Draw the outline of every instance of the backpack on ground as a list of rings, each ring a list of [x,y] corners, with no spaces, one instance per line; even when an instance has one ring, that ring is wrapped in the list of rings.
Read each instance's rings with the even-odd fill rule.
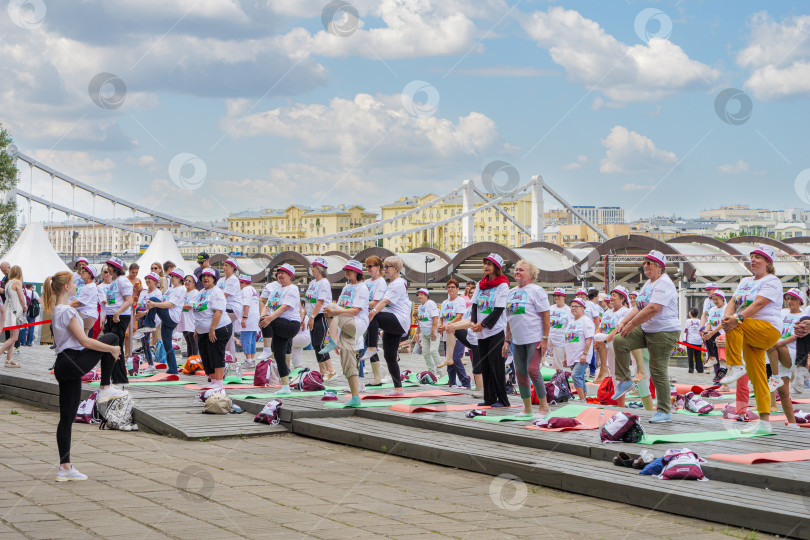
[[[92,424],[102,422],[97,412],[96,408],[97,392],[93,392],[90,396],[79,404],[74,421],[80,423]]]
[[[312,370],[302,373],[299,379],[299,390],[304,391],[315,391],[324,390],[325,386],[323,382],[323,375],[318,371],[310,371]]]
[[[280,421],[279,414],[279,410],[282,404],[281,400],[275,399],[266,404],[260,413],[254,418],[254,422],[263,423],[270,425],[278,425]]]
[[[600,430],[600,437],[603,442],[622,442],[635,443],[640,441],[644,437],[644,432],[637,415],[622,412],[618,412],[607,420]]]
[[[699,414],[707,414],[714,411],[715,407],[692,392],[690,392],[685,395],[685,403],[684,408],[691,412]]]
[[[155,364],[166,363],[167,359],[165,349],[164,349],[162,340],[158,340],[155,346],[155,351],[154,360]]]
[[[203,412],[211,414],[226,414],[230,413],[233,405],[231,398],[224,392],[217,392],[212,394],[205,400]]]
[[[432,372],[428,371],[424,371],[418,374],[418,379],[419,383],[424,384],[428,384],[432,385],[436,384],[437,380],[436,376]]]
[[[254,369],[254,375],[253,386],[274,386],[280,384],[280,378],[275,360],[271,358],[268,358],[259,362]]]
[[[100,381],[101,379],[100,375],[97,371],[92,370],[82,376],[81,381],[84,383],[89,382]]]
[[[107,429],[127,431],[131,431],[139,429],[133,420],[132,413],[134,401],[130,393],[121,398],[112,400],[102,404],[97,404],[96,408],[101,418],[99,429]]]
[[[182,368],[182,372],[185,374],[193,375],[199,370],[204,369],[202,365],[201,358],[199,355],[193,355],[188,358],[186,362]]]
[[[614,384],[612,377],[606,377],[600,384],[597,393],[597,400],[600,405],[618,405],[617,401],[612,399],[615,392]]]
[[[545,383],[547,395],[547,400],[549,404],[562,403],[566,402],[572,398],[573,396],[568,379],[571,373],[563,371],[561,371],[554,374],[549,382]]]

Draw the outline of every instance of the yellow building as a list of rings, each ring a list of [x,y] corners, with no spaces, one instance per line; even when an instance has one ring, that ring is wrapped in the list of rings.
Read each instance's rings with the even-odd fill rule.
[[[232,214],[228,218],[228,230],[242,233],[272,236],[294,239],[302,239],[337,233],[372,223],[376,220],[376,214],[365,210],[362,206],[356,205],[323,206],[319,209],[296,205],[292,205],[284,209],[264,209],[257,211],[248,211]],[[307,255],[320,254],[334,250],[341,251],[352,254],[375,244],[371,241],[361,242],[340,241],[342,242],[291,244],[281,245],[277,247],[267,246],[262,247],[245,245],[243,250],[240,246],[242,240],[238,237],[231,237],[233,251],[241,251],[247,254],[286,250],[294,250]],[[375,232],[371,230],[356,236],[371,236]]]
[[[387,238],[382,241],[382,246],[394,252],[407,252],[415,248],[424,246],[433,247],[445,252],[458,252],[462,247],[462,221],[459,220],[404,236]],[[530,241],[529,235],[525,234],[515,225],[492,206],[474,215],[474,227],[475,241],[492,241],[511,247],[517,247]],[[444,220],[452,216],[462,214],[462,195],[453,197],[401,220],[397,220],[383,226],[382,234],[404,231]],[[498,205],[528,230],[531,223],[531,194],[522,197],[503,200]],[[427,203],[438,198],[434,193],[419,197],[404,197],[392,203],[381,207],[381,219],[385,220]],[[484,202],[477,200],[475,207],[483,206]]]

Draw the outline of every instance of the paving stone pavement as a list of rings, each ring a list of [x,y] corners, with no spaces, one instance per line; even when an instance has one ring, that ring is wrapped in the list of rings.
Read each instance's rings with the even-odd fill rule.
[[[0,540],[8,538],[216,538],[392,538],[413,539],[438,537],[488,539],[493,537],[643,539],[687,537],[691,539],[772,538],[748,531],[516,482],[498,488],[492,477],[287,434],[211,441],[185,441],[139,432],[99,431],[95,425],[74,424],[72,455],[77,468],[90,477],[89,481],[56,483],[55,413],[0,398]]]

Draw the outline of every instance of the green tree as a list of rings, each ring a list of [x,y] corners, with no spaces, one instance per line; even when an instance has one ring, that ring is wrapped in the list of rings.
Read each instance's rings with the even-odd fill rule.
[[[0,123],[0,192],[7,195],[0,200],[0,246],[5,251],[10,247],[16,237],[17,219],[16,211],[17,207],[14,197],[10,197],[6,194],[16,187],[18,179],[18,170],[16,164],[15,149],[11,155],[8,148],[13,146],[11,137],[5,128]]]

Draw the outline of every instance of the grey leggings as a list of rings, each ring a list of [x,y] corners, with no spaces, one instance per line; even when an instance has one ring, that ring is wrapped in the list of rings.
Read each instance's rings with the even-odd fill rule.
[[[530,382],[534,385],[536,394],[539,400],[546,396],[545,384],[540,374],[540,369],[541,359],[539,354],[535,355],[537,343],[531,343],[520,345],[513,343],[513,357],[516,371],[516,375],[519,391],[522,399],[530,398]]]

